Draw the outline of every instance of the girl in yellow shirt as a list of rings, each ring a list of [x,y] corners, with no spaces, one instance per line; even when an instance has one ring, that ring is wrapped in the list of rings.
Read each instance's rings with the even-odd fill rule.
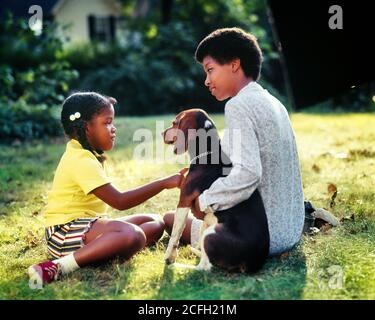
[[[179,173],[126,192],[120,192],[111,184],[111,180],[107,175],[104,152],[112,149],[115,143],[116,129],[113,123],[115,99],[106,97],[94,92],[74,93],[65,100],[62,107],[61,120],[65,133],[70,139],[55,173],[53,184],[45,211],[46,225],[45,233],[48,251],[56,260],[43,262],[29,267],[28,272],[32,281],[38,283],[48,283],[58,278],[59,274],[65,274],[95,262],[106,260],[118,255],[128,259],[137,252],[159,240],[163,233],[165,225],[162,219],[158,215],[152,214],[131,215],[118,219],[108,219],[100,217],[106,212],[108,205],[119,210],[125,210],[142,203],[165,189],[179,187],[187,169],[183,169]]]

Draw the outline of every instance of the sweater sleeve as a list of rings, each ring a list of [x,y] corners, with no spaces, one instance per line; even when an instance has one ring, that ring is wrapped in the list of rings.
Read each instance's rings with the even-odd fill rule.
[[[260,150],[257,136],[252,123],[251,119],[240,105],[240,101],[233,99],[227,103],[225,110],[225,132],[222,141],[222,146],[223,150],[229,157],[232,163],[233,167],[229,174],[216,180],[211,186],[200,195],[199,200],[200,208],[210,208],[215,211],[226,210],[249,198],[258,186],[262,175],[262,169],[260,155]]]

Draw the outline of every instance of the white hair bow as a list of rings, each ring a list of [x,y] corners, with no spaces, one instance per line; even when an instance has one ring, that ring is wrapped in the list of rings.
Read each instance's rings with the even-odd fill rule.
[[[80,118],[81,116],[82,115],[78,112],[74,112],[76,113],[70,115],[69,119],[72,121],[76,121],[75,120]]]

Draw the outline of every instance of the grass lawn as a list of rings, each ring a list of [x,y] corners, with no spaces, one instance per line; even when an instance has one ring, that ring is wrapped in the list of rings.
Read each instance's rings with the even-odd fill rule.
[[[30,290],[25,272],[28,266],[47,258],[43,242],[42,213],[53,178],[54,171],[65,148],[64,141],[27,143],[17,146],[0,146],[0,299],[375,299],[375,145],[375,116],[366,114],[327,115],[293,114],[292,121],[296,134],[302,167],[305,198],[311,200],[316,207],[329,207],[331,198],[327,188],[330,183],[336,184],[338,192],[332,212],[339,218],[345,218],[340,226],[312,236],[304,236],[299,245],[288,255],[269,260],[261,272],[252,276],[240,274],[227,274],[215,268],[214,275],[197,271],[165,268],[163,256],[169,238],[165,235],[156,246],[146,249],[127,262],[116,259],[101,266],[81,269],[46,287],[42,290]],[[118,129],[116,147],[109,153],[111,173],[116,186],[123,190],[140,185],[159,177],[176,172],[182,165],[178,164],[133,160],[133,149],[139,144],[132,142],[134,130],[141,128],[149,128],[155,131],[155,120],[165,120],[168,125],[172,116],[138,118],[120,118],[116,119]],[[150,212],[163,213],[176,207],[178,196],[178,190],[167,190],[144,204],[125,212],[109,210],[113,217],[135,213]],[[198,260],[186,247],[180,249],[178,262],[196,264]],[[223,129],[223,116],[214,116],[218,128]],[[174,159],[169,149],[167,160]]]

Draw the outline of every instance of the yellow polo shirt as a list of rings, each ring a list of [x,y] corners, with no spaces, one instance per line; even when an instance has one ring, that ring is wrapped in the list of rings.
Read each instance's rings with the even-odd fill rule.
[[[49,226],[63,224],[78,218],[95,217],[99,215],[103,215],[107,211],[108,205],[90,192],[100,186],[110,183],[111,181],[107,174],[107,169],[105,163],[100,163],[94,155],[89,151],[83,148],[77,140],[71,139],[67,144],[66,150],[61,159],[55,173],[52,189],[48,195],[48,203],[44,212],[45,222],[45,226]]]

